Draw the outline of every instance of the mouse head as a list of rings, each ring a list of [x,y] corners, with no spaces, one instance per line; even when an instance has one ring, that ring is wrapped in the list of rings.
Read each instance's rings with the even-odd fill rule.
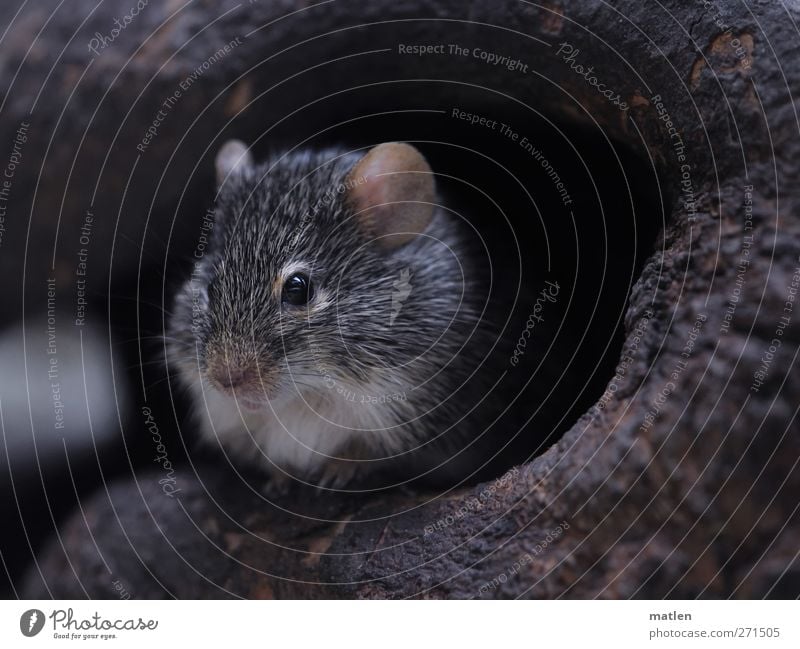
[[[436,190],[432,171],[420,151],[405,143],[384,143],[362,155],[332,151],[288,154],[255,166],[244,144],[233,140],[221,148],[216,163],[219,190],[214,228],[208,251],[178,302],[182,329],[191,310],[192,351],[197,350],[199,371],[208,385],[258,408],[268,399],[305,389],[358,388],[380,376],[387,378],[425,353],[442,332],[441,321],[451,317],[440,312],[455,279],[459,280],[454,298],[460,301],[462,284],[457,259],[453,270],[453,254],[426,233],[436,212]]]

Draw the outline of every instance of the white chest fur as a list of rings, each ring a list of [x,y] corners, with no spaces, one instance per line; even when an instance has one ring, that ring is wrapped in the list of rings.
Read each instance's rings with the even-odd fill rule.
[[[403,426],[397,426],[397,404],[373,403],[357,395],[349,399],[333,390],[323,390],[304,394],[296,394],[271,401],[255,412],[240,406],[234,399],[195,381],[193,387],[205,438],[238,458],[245,458],[269,471],[278,468],[303,475],[313,474],[327,462],[338,457],[351,441],[357,439],[369,448],[377,449],[379,457],[390,454],[399,447],[403,437]],[[373,394],[381,392],[365,390],[364,394]]]

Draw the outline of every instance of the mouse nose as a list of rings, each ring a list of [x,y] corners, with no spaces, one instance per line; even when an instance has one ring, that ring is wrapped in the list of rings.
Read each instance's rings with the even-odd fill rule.
[[[232,346],[215,345],[207,347],[207,377],[215,386],[225,391],[229,391],[254,384],[259,381],[259,374],[256,355]]]
[[[209,373],[210,379],[224,389],[233,389],[251,381],[253,373],[250,369],[228,364],[223,362],[212,369]]]

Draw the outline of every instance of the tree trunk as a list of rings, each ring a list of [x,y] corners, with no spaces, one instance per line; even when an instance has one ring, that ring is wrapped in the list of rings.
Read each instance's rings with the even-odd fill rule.
[[[88,7],[58,12],[12,77],[47,14],[33,9],[9,35],[1,80],[7,99],[0,137],[11,143],[21,120],[32,123],[24,157],[43,161],[20,168],[12,189],[17,210],[0,252],[3,276],[19,277],[26,262],[29,296],[40,296],[45,265],[32,266],[31,257],[54,250],[53,214],[61,215],[60,238],[75,240],[87,209],[120,216],[97,225],[91,247],[98,252],[91,280],[99,290],[138,272],[139,249],[170,237],[176,257],[191,251],[211,184],[211,158],[223,137],[262,134],[273,142],[290,141],[363,112],[474,105],[478,86],[483,107],[504,100],[562,123],[600,130],[657,171],[671,214],[629,297],[622,354],[602,398],[547,452],[493,481],[431,499],[420,492],[368,497],[295,493],[282,511],[231,476],[211,466],[178,472],[173,496],[164,495],[161,473],[147,472],[102,490],[65,524],[29,576],[25,597],[117,597],[121,583],[133,597],[798,597],[800,568],[797,558],[800,438],[796,419],[800,377],[794,368],[800,337],[800,314],[793,302],[799,278],[800,142],[794,93],[800,89],[795,11],[777,3],[727,4],[721,17],[703,3],[577,2],[339,2],[308,7],[303,2],[193,3],[166,20],[174,5],[147,6],[99,55],[87,55],[87,41],[130,10],[131,0],[104,3],[75,34]],[[166,113],[143,152],[137,149],[163,103],[214,51],[238,40],[227,55],[206,68]],[[469,53],[417,56],[398,53],[398,44],[464,44]],[[476,47],[528,63],[527,74],[493,65],[472,54]],[[56,273],[67,278],[74,269],[74,249],[56,246]],[[22,298],[17,284],[3,289],[12,307]],[[27,263],[24,258],[28,213],[33,222]],[[330,94],[295,118],[291,112]],[[251,99],[255,106],[227,123]]]

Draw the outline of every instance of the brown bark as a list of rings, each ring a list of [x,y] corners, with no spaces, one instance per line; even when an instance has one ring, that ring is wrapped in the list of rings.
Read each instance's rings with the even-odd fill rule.
[[[449,80],[426,85],[426,103],[445,110],[471,98],[469,83],[508,93],[564,123],[598,124],[611,138],[652,155],[674,208],[664,232],[664,248],[651,255],[634,288],[626,313],[625,374],[608,380],[613,393],[583,416],[557,444],[500,483],[488,483],[431,500],[419,493],[368,498],[296,495],[289,514],[268,505],[236,480],[205,470],[202,480],[180,472],[178,497],[165,497],[154,473],[101,490],[62,530],[63,545],[51,543],[26,588],[29,597],[115,597],[112,579],[121,578],[134,597],[751,597],[800,595],[800,567],[797,558],[800,439],[796,419],[800,378],[794,368],[800,335],[800,311],[784,312],[799,252],[798,126],[794,96],[800,86],[797,43],[788,9],[779,3],[726,6],[727,36],[702,3],[578,2],[439,2],[342,3],[308,10],[302,2],[257,2],[225,15],[192,41],[190,37],[225,10],[192,5],[159,29],[145,47],[133,53],[168,8],[151,8],[99,57],[81,81],[86,36],[69,46],[47,91],[54,108],[77,86],[67,120],[56,129],[60,144],[43,161],[45,173],[33,217],[57,209],[66,188],[63,229],[76,228],[121,112],[133,105],[101,177],[98,201],[106,211],[117,212],[137,143],[163,98],[208,54],[208,42],[221,45],[285,15],[233,51],[225,65],[213,66],[164,125],[136,169],[134,193],[155,197],[154,215],[173,214],[187,178],[190,190],[177,211],[181,219],[199,208],[190,189],[211,180],[190,175],[199,153],[210,175],[207,146],[234,108],[293,71],[360,52],[408,43],[463,42],[534,63],[539,74],[510,77],[485,64],[449,57],[417,59],[392,53],[359,64],[337,62],[286,85],[234,126],[243,137],[309,101],[346,88],[403,77]],[[409,93],[380,87],[348,93],[318,108],[346,118],[348,102],[363,111],[418,105]],[[46,66],[59,55],[53,46],[25,66],[8,109],[21,118]],[[626,113],[615,107],[556,53],[563,41],[580,50],[580,63],[593,62],[596,74],[631,107]],[[657,94],[684,142],[696,204],[686,205],[678,150],[658,112]],[[43,103],[35,110],[36,134],[29,151],[38,151],[56,112]],[[91,135],[79,155],[81,172],[66,185],[63,169],[71,164],[75,142],[87,126]],[[128,10],[128,1],[103,4],[88,33]],[[42,17],[32,16],[12,37],[28,45]],[[130,238],[141,241],[145,214],[123,221]],[[707,316],[688,359],[681,356],[699,314]],[[752,231],[745,229],[745,186],[752,186]],[[775,338],[781,339],[763,379],[758,371]],[[22,261],[3,250],[4,273],[18,271]],[[278,138],[305,129],[290,119],[276,129]],[[97,232],[98,249],[110,244],[113,227]],[[646,417],[666,389],[659,416],[649,426]],[[746,247],[750,261],[739,286],[737,270]],[[173,152],[166,182],[154,191],[163,165]],[[190,240],[195,232],[179,219],[174,231]],[[155,215],[157,233],[169,232],[169,217]],[[59,13],[57,24],[69,30],[79,19]],[[98,117],[92,115],[98,95],[111,88]],[[121,267],[136,259],[136,251],[122,251]],[[16,128],[16,119],[6,117],[3,138]],[[728,324],[725,317],[733,296],[740,296]],[[174,53],[139,99],[135,96]],[[305,119],[322,122],[321,112],[310,110]],[[187,124],[208,107],[191,133]],[[31,178],[19,178],[20,197]]]

